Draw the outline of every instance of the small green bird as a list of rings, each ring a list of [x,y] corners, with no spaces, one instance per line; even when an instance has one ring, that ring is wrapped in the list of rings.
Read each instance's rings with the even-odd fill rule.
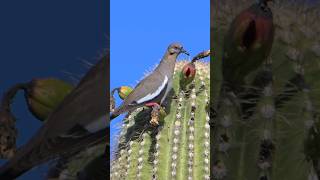
[[[145,105],[149,105],[151,106],[155,103],[160,105],[164,100],[172,87],[172,82],[176,60],[178,55],[181,53],[189,54],[184,50],[182,45],[178,43],[172,43],[168,48],[165,53],[160,63],[153,72],[142,80],[124,100],[120,106],[114,110],[110,116],[110,120],[111,120],[123,113],[127,112]]]
[[[247,9],[243,10],[233,21],[225,37],[223,51],[223,60],[222,64],[223,77],[224,81],[232,87],[238,87],[244,84],[244,80],[247,75],[251,72],[259,67],[269,55],[273,42],[274,36],[274,32],[273,15],[271,9],[268,7],[267,2],[272,0],[258,0]]]

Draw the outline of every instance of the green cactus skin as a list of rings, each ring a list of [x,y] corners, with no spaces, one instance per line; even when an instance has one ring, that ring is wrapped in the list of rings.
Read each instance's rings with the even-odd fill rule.
[[[49,170],[46,175],[46,179],[50,180],[57,179],[67,179],[65,180],[77,179],[81,180],[84,179],[88,179],[88,175],[91,179],[93,177],[98,180],[102,179],[106,179],[109,174],[108,172],[107,159],[105,155],[106,145],[104,144],[99,144],[88,148],[80,152],[75,152],[75,154],[60,157],[56,162],[52,162],[54,163]],[[109,146],[106,147],[109,149]]]
[[[216,52],[212,66],[213,75],[211,79],[214,108],[217,114],[213,121],[213,130],[212,144],[210,153],[212,157],[211,178],[215,180],[249,180],[253,179],[264,180],[300,180],[304,179],[315,180],[320,179],[320,152],[319,95],[320,80],[319,82],[320,39],[314,35],[320,33],[319,22],[320,6],[309,7],[305,4],[292,1],[275,1],[269,5],[274,13],[275,33],[275,38],[270,57],[264,66],[250,73],[246,80],[248,91],[253,81],[262,70],[269,69],[273,79],[265,82],[255,90],[246,92],[246,96],[235,97],[232,93],[221,90],[222,85],[221,64],[223,37],[233,18],[243,9],[255,1],[249,0],[241,0],[237,1],[227,0],[222,1],[212,0],[212,18],[211,36],[215,41],[210,45]],[[239,105],[249,104],[249,109],[239,108]],[[246,117],[242,118],[247,111],[252,111]]]
[[[161,121],[159,127],[152,127],[149,125],[150,117],[150,110],[144,110],[140,108],[130,114],[128,114],[124,122],[120,136],[120,141],[119,146],[115,153],[115,158],[111,164],[111,179],[131,180],[132,179],[179,179],[183,180],[188,179],[204,179],[209,180],[210,134],[209,117],[206,108],[208,104],[210,91],[209,88],[209,63],[195,62],[197,72],[190,90],[184,91],[180,89],[180,73],[183,67],[187,62],[181,61],[176,63],[173,87],[176,98],[167,98],[167,104],[166,108],[167,116]]]

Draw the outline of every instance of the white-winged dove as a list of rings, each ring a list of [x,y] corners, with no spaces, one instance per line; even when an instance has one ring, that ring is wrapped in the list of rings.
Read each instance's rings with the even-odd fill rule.
[[[78,85],[49,116],[42,127],[37,132],[26,144],[19,148],[15,156],[8,161],[5,165],[0,168],[0,180],[11,180],[19,176],[33,167],[64,154],[66,154],[80,151],[91,145],[104,141],[107,142],[107,130],[108,126],[107,117],[107,104],[108,100],[106,96],[107,70],[108,56],[106,56],[90,69],[90,71],[82,79]]]
[[[110,120],[114,119],[114,118],[123,113],[130,111],[148,104],[156,103],[160,105],[164,100],[172,87],[172,81],[175,65],[176,60],[178,55],[181,53],[189,54],[184,50],[182,45],[178,43],[171,43],[167,49],[160,63],[152,73],[146,77],[140,82],[137,85],[134,89],[122,103],[119,107],[114,110],[110,116]]]

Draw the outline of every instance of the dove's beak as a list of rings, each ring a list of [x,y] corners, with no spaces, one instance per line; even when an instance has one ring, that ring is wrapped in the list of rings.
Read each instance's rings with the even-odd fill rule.
[[[182,47],[180,52],[185,54],[189,56],[191,55],[184,49]]]

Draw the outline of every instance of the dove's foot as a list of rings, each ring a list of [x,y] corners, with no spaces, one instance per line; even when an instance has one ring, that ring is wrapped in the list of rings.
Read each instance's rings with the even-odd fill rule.
[[[158,103],[154,102],[149,102],[151,103],[146,103],[145,106],[149,107],[153,107],[151,108],[156,107],[160,107],[160,105]]]

